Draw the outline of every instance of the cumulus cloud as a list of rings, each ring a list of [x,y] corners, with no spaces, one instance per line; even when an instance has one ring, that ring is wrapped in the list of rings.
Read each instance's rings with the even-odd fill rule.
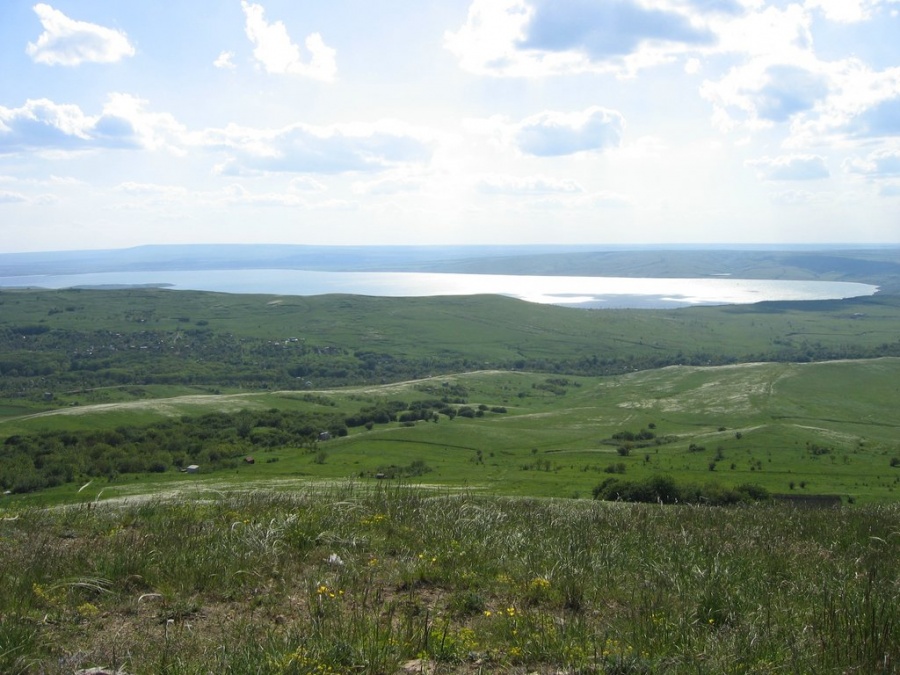
[[[756,168],[761,178],[772,181],[801,180],[813,180],[827,178],[830,174],[823,157],[815,155],[791,155],[781,157],[771,158],[767,157],[747,163]]]
[[[883,139],[900,135],[900,122],[897,117],[900,113],[900,66],[876,72],[857,59],[846,59],[841,61],[821,64],[821,71],[829,80],[829,94],[824,100],[816,104],[812,114],[799,115],[792,123],[792,138],[788,143],[795,145],[821,143],[824,138],[832,142],[855,142],[861,139]]]
[[[674,0],[656,4],[631,0],[472,0],[465,24],[456,31],[445,33],[445,46],[456,55],[462,68],[481,74],[504,76],[527,76],[574,72],[616,72],[630,74],[644,67],[669,61],[677,55],[715,44],[716,36],[709,23],[710,17],[740,14],[744,6],[735,0]]]
[[[724,78],[716,82],[707,81],[701,88],[701,94],[714,104],[716,113],[714,119],[723,127],[733,126],[738,123],[746,123],[752,127],[769,125],[788,121],[795,115],[809,111],[826,99],[830,91],[830,80],[822,73],[801,66],[789,64],[767,64],[761,61],[754,61],[732,69]]]
[[[35,62],[50,65],[76,66],[84,62],[105,63],[112,63],[134,55],[135,51],[124,32],[90,23],[75,20],[46,4],[40,3],[33,7],[43,27],[44,31],[34,43],[28,43],[26,52]]]
[[[563,194],[583,194],[584,188],[575,181],[544,176],[531,176],[523,177],[507,175],[490,175],[482,177],[476,181],[475,187],[478,192],[489,195],[540,195]]]
[[[828,85],[825,77],[800,67],[789,65],[772,65],[765,70],[765,83],[757,90],[748,94],[758,117],[775,122],[783,122],[795,114],[813,108],[817,102],[825,98],[828,92]]]
[[[513,137],[516,146],[524,153],[541,157],[566,155],[589,151],[599,151],[618,146],[624,129],[624,118],[619,112],[599,107],[592,107],[584,111],[572,113],[553,112],[549,111],[527,118],[517,125]]]
[[[900,175],[900,150],[892,149],[883,149],[870,154],[864,159],[858,159],[848,160],[845,164],[845,168],[852,173],[859,174],[874,178]]]
[[[650,8],[632,0],[607,0],[601,3],[594,0],[533,0],[533,12],[525,29],[525,36],[519,43],[522,48],[556,52],[574,51],[586,54],[594,61],[627,55],[635,51],[643,43],[648,41],[692,44],[711,44],[715,40],[710,30],[693,25],[685,15],[666,10]]]
[[[334,80],[337,72],[334,49],[328,47],[318,33],[313,33],[305,38],[305,47],[309,58],[305,58],[299,46],[293,43],[283,22],[279,21],[272,23],[267,22],[264,8],[260,5],[242,1],[242,6],[246,19],[245,32],[254,46],[253,55],[268,73],[279,74],[298,75],[329,82]]]
[[[259,172],[336,173],[381,170],[400,165],[427,161],[431,157],[433,141],[424,133],[395,122],[382,122],[373,124],[355,124],[316,126],[299,123],[278,129],[256,129],[234,125],[204,132],[202,144],[225,151],[230,156],[218,172],[229,175],[248,175]]]
[[[855,136],[875,137],[900,135],[900,96],[880,101],[857,115],[850,125],[850,130]]]
[[[182,133],[182,128],[169,114],[149,113],[143,109],[145,102],[130,95],[112,93],[99,116],[86,115],[79,106],[72,104],[58,104],[47,99],[28,100],[22,107],[13,109],[0,106],[0,154],[44,149],[49,150],[76,151],[98,148],[155,148],[167,146],[171,137]]]
[[[218,68],[232,70],[236,68],[235,64],[232,62],[235,55],[234,52],[228,51],[222,51],[214,62],[213,65]]]

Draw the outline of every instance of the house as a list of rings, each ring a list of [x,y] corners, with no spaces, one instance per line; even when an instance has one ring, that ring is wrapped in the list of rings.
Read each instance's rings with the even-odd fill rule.
[[[193,464],[186,467],[186,469],[187,473],[198,473],[200,468],[197,464]]]
[[[326,441],[331,439],[331,435],[330,432],[326,431],[322,431],[318,436],[318,440],[321,441]]]

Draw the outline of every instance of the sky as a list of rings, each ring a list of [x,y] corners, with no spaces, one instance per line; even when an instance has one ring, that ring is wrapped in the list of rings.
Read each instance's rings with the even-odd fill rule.
[[[1,0],[0,5],[0,252],[94,249],[165,243],[430,244],[900,243],[900,0],[190,0],[57,0],[41,3]]]

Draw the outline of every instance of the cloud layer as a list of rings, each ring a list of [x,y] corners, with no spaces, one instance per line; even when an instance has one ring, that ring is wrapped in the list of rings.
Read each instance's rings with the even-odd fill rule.
[[[0,51],[4,81],[0,99],[0,228],[8,238],[39,242],[39,231],[77,238],[53,227],[58,221],[122,244],[144,236],[192,240],[264,238],[270,240],[398,243],[515,241],[528,242],[720,241],[726,221],[731,239],[802,241],[845,237],[847,222],[865,222],[852,235],[882,242],[897,237],[896,210],[900,179],[900,0],[461,0],[457,3],[390,2],[357,4],[232,0],[222,3],[51,3],[11,5]],[[124,209],[133,228],[119,227]]]

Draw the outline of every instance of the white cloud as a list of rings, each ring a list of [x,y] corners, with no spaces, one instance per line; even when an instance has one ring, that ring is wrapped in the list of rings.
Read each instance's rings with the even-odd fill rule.
[[[849,130],[853,135],[867,137],[900,136],[900,95],[879,101],[860,113],[856,117],[850,124]]]
[[[526,27],[531,15],[531,10],[523,0],[474,0],[469,7],[467,21],[458,31],[445,33],[445,47],[458,57],[462,69],[481,74],[499,74],[526,75],[531,70],[539,70],[540,62],[518,55],[515,45],[524,38]]]
[[[881,149],[870,154],[864,159],[857,159],[849,160],[845,163],[845,167],[849,172],[864,175],[871,178],[890,176],[900,176],[900,150],[894,149]]]
[[[524,153],[537,156],[557,156],[589,151],[599,151],[610,148],[617,147],[620,143],[625,124],[623,116],[619,112],[595,106],[579,112],[567,113],[549,111],[527,118],[518,124],[513,134],[514,143]]]
[[[279,21],[272,23],[266,21],[264,8],[260,5],[242,1],[242,6],[246,19],[246,34],[254,46],[254,56],[268,73],[298,75],[329,82],[334,81],[337,71],[335,58],[336,52],[326,45],[318,33],[311,33],[305,40],[305,46],[310,58],[306,61],[299,46],[293,43],[283,22]]]
[[[532,76],[576,72],[610,72],[633,73],[641,68],[670,60],[674,56],[714,42],[715,36],[698,16],[698,3],[664,3],[651,6],[638,0],[527,0],[472,0],[466,22],[458,31],[445,33],[445,47],[456,55],[462,68],[479,74],[505,76]],[[716,4],[722,6],[732,4],[725,0]]]
[[[214,62],[213,65],[218,68],[233,70],[237,67],[233,62],[234,52],[228,51],[222,51]]]
[[[495,174],[481,177],[475,183],[476,190],[482,194],[495,195],[538,195],[561,194],[580,194],[584,192],[584,188],[576,181],[545,176],[529,176],[525,177]]]
[[[848,59],[823,65],[823,71],[829,79],[829,96],[817,107],[815,115],[801,116],[794,125],[791,143],[795,145],[819,143],[824,139],[845,143],[860,139],[900,136],[900,67],[891,68],[881,71],[874,71],[857,59]]]
[[[756,168],[761,178],[771,181],[798,180],[815,180],[829,177],[829,172],[823,157],[815,155],[790,155],[774,158],[765,157],[747,163]]]
[[[28,201],[27,197],[21,193],[3,190],[0,190],[0,204],[23,203]]]
[[[744,61],[734,66],[722,77],[704,81],[700,94],[713,104],[713,122],[721,129],[728,130],[740,126],[755,130],[785,123],[791,133],[785,145],[793,147],[845,140],[850,137],[874,137],[900,135],[900,68],[892,67],[878,72],[855,56],[826,62],[814,50],[811,10],[818,8],[832,12],[843,11],[847,21],[851,13],[861,11],[865,13],[883,3],[875,1],[830,3],[824,0],[820,2],[807,2],[805,7],[795,3],[782,8],[771,6],[722,23],[718,30],[723,50],[744,57]]]
[[[49,150],[78,151],[99,148],[148,148],[171,147],[172,137],[182,135],[183,129],[170,114],[162,113],[149,113],[142,110],[145,102],[130,95],[115,93],[110,95],[102,113],[97,116],[86,115],[76,104],[58,104],[46,99],[28,100],[23,107],[12,109],[0,106],[0,154],[44,149]]]
[[[50,65],[76,66],[84,62],[111,63],[135,55],[135,50],[124,32],[90,23],[71,19],[61,12],[41,2],[33,7],[44,29],[35,43],[28,43],[26,52],[35,62]]]
[[[278,129],[257,129],[232,125],[222,129],[206,130],[202,135],[202,144],[208,147],[221,149],[229,154],[228,160],[218,168],[218,172],[227,175],[251,175],[260,172],[335,173],[362,171],[377,171],[400,165],[425,162],[430,158],[434,140],[427,133],[394,121],[384,121],[373,124],[344,124],[324,127],[299,123]]]
[[[784,63],[805,66],[813,44],[810,15],[797,4],[789,4],[782,8],[772,5],[731,18],[716,22],[716,30],[719,40],[716,50],[723,53],[738,54],[754,59],[760,58],[765,60],[765,65],[776,63]]]
[[[673,45],[708,45],[714,41],[714,34],[705,27],[694,24],[688,15],[662,7],[660,3],[649,5],[633,0],[607,0],[601,3],[594,0],[531,0],[533,10],[525,29],[525,35],[519,45],[521,49],[548,52],[581,52],[594,62],[623,57],[638,51],[646,43],[667,43]]]
[[[713,119],[717,126],[726,130],[739,125],[745,125],[751,128],[762,128],[789,121],[796,116],[806,113],[823,104],[835,86],[834,78],[827,70],[827,64],[820,63],[809,55],[786,62],[777,62],[767,57],[757,58],[733,68],[723,77],[716,81],[706,80],[700,88],[701,95],[712,103],[714,108]]]

